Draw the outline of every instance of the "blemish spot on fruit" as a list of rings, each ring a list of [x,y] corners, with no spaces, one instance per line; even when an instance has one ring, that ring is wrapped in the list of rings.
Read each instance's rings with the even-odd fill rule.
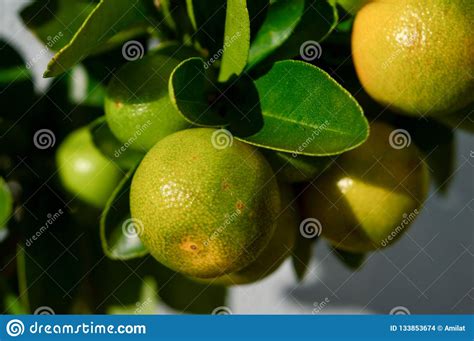
[[[238,202],[237,200],[236,207],[237,209],[241,211],[245,208],[245,204],[240,200]]]
[[[186,238],[181,242],[180,247],[182,250],[187,251],[193,252],[198,250],[198,245],[194,242],[189,239],[190,238]]]
[[[117,109],[121,109],[123,107],[123,103],[119,101],[115,102],[115,105]]]
[[[221,185],[223,191],[225,191],[229,190],[231,186],[230,185],[227,181],[223,181]]]

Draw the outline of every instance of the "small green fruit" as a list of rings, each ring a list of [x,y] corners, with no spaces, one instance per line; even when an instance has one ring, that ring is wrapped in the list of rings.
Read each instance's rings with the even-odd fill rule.
[[[133,149],[141,151],[147,151],[160,140],[171,133],[188,128],[190,124],[184,119],[171,102],[168,91],[168,80],[174,68],[181,62],[164,54],[157,52],[137,61],[128,63],[121,68],[108,85],[105,102],[106,119],[114,135],[123,143],[129,145]]]
[[[427,194],[429,183],[427,168],[424,162],[420,159],[418,150],[412,143],[401,150],[393,147],[394,129],[385,124],[376,123],[371,126],[371,134],[368,140],[360,147],[344,154],[336,160],[336,165],[328,172],[319,177],[304,194],[303,201],[305,216],[319,220],[322,228],[322,235],[330,241],[336,248],[357,253],[368,251],[387,246],[400,237],[417,216]]]
[[[65,188],[73,194],[85,202],[98,208],[104,207],[108,199],[122,177],[122,173],[116,165],[101,154],[99,150],[94,146],[90,132],[87,126],[71,133],[63,142],[57,151],[56,158],[59,176]]]
[[[204,128],[185,130],[168,136],[154,146],[147,154],[139,166],[132,182],[130,200],[132,217],[141,225],[140,238],[153,256],[161,263],[174,270],[192,277],[205,278],[219,277],[224,274],[240,270],[251,263],[267,245],[273,234],[275,227],[275,219],[280,209],[278,186],[271,168],[265,159],[254,147],[229,138],[227,146],[215,143],[223,131]]]

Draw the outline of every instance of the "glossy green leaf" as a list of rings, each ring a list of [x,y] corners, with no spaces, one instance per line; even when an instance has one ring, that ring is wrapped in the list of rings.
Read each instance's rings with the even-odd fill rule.
[[[129,205],[129,198],[131,182],[135,169],[131,169],[119,184],[109,200],[102,214],[100,224],[101,243],[104,252],[110,259],[126,260],[145,256],[149,252],[139,239],[139,235],[142,228],[140,221],[131,218]]]
[[[338,14],[337,9],[333,1],[319,0],[306,0],[304,13],[298,24],[289,38],[275,52],[270,59],[273,60],[280,60],[300,56],[314,60],[324,51],[319,52],[315,54],[311,53],[305,52],[304,46],[315,46],[315,42],[320,43],[332,32],[337,25],[338,21]],[[308,48],[310,52],[312,47]]]
[[[4,228],[6,225],[12,213],[13,207],[13,199],[10,191],[7,185],[4,180],[0,176],[0,229]]]
[[[287,40],[299,22],[304,12],[305,4],[305,0],[282,0],[274,2],[270,6],[266,18],[251,45],[249,53],[248,70],[267,57]]]
[[[352,270],[356,270],[360,268],[363,264],[366,258],[366,254],[364,253],[355,253],[342,250],[333,247],[333,251],[334,253],[341,262],[350,269]]]
[[[93,122],[89,126],[95,146],[108,158],[119,165],[122,169],[128,170],[134,168],[141,160],[144,156],[144,153],[129,148],[118,140],[113,134],[107,124],[105,117],[100,117]]]
[[[173,104],[183,116],[186,120],[195,125],[200,126],[221,126],[227,123],[217,112],[214,106],[209,101],[208,95],[209,91],[213,89],[213,85],[206,74],[205,65],[201,58],[193,57],[182,62],[175,68],[170,77],[169,82],[169,94]]]
[[[151,3],[145,0],[101,0],[100,2],[89,15],[82,25],[67,45],[62,48],[53,58],[48,65],[48,67],[44,74],[45,77],[51,77],[59,75],[81,61],[96,50],[105,44],[118,33],[125,29],[135,29],[138,27],[146,27],[149,23],[149,15]]]
[[[367,139],[369,131],[369,126],[361,108],[352,96],[325,72],[310,64],[298,61],[283,61],[275,63],[267,73],[255,81],[259,95],[264,124],[262,129],[254,135],[240,139],[248,143],[265,148],[286,152],[314,156],[325,156],[339,154],[357,147]]]
[[[51,0],[49,1],[34,1],[28,6],[21,11],[21,18],[27,27],[51,50],[57,51],[64,47],[72,38],[74,34],[81,26],[84,21],[94,8],[96,4],[89,0],[77,0],[73,1],[67,0]]]
[[[219,76],[219,81],[224,82],[228,80],[234,75],[238,76],[242,73],[246,66],[248,59],[250,44],[250,19],[246,0],[228,0],[227,3],[225,29],[224,44],[222,60]]]

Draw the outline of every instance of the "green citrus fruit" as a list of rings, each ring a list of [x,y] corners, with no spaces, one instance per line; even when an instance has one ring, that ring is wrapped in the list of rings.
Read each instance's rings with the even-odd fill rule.
[[[372,97],[384,105],[390,105],[394,110],[411,115],[440,115],[453,113],[473,102],[474,84],[474,20],[474,2],[470,0],[441,1],[437,0],[376,0],[368,2],[357,14],[354,25],[352,39],[353,58],[358,75],[363,86]]]
[[[104,207],[108,199],[122,177],[122,174],[118,167],[101,154],[99,150],[94,146],[90,132],[87,126],[73,132],[65,139],[57,151],[56,158],[59,176],[65,188],[73,194],[85,202],[96,207],[100,208]]]
[[[146,151],[164,137],[172,133],[190,127],[189,123],[184,119],[171,102],[168,91],[168,80],[174,68],[178,65],[180,61],[160,53],[154,53],[138,61],[128,63],[122,67],[112,79],[107,88],[105,103],[106,119],[114,135],[123,143],[129,145],[131,149]]]
[[[406,139],[403,146],[396,140],[404,137],[394,134],[405,134],[406,131],[395,130],[386,124],[376,123],[371,126],[371,134],[368,140],[360,147],[341,156],[331,170],[319,177],[310,189],[303,194],[304,216],[319,220],[323,236],[339,249],[354,252],[364,252],[387,246],[400,237],[417,216],[428,191],[429,181],[426,164],[420,159],[418,149]]]
[[[277,217],[277,226],[273,235],[269,243],[257,258],[257,259],[248,266],[241,270],[207,281],[212,284],[231,285],[245,284],[258,281],[268,276],[278,269],[283,262],[291,253],[295,243],[299,222],[299,217],[292,189],[288,184],[280,184],[280,193],[282,210]]]
[[[218,277],[226,273],[237,271],[250,264],[260,253],[269,242],[275,228],[275,220],[280,208],[278,186],[270,166],[261,154],[253,147],[241,142],[234,140],[222,130],[201,128],[185,130],[171,135],[159,142],[148,152],[138,168],[132,182],[130,200],[132,217],[138,221],[141,226],[140,237],[150,252],[158,261],[172,269],[192,277],[205,278]],[[227,144],[222,144],[223,139],[227,137]]]

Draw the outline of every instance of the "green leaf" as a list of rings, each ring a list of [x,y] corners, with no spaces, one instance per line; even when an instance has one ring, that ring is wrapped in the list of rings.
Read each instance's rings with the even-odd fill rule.
[[[271,4],[268,11],[267,16],[250,47],[248,64],[247,68],[249,69],[256,65],[267,57],[287,40],[299,22],[304,12],[305,2],[304,0],[280,0]]]
[[[360,268],[364,262],[366,258],[366,254],[364,253],[355,253],[346,251],[332,247],[334,253],[341,262],[350,269],[352,270],[356,270]]]
[[[275,63],[267,73],[255,81],[259,95],[264,124],[262,129],[254,135],[239,139],[256,146],[286,152],[314,156],[325,156],[339,154],[357,147],[367,139],[369,130],[368,123],[361,108],[353,97],[324,71],[307,63],[296,61],[284,61]]]
[[[150,10],[151,2],[143,0],[101,0],[87,18],[68,44],[57,53],[50,62],[47,69],[44,74],[44,77],[53,77],[58,75],[69,69],[92,53],[98,48],[100,48],[116,35],[125,29],[135,29],[138,27],[146,27],[149,23],[150,18],[148,14]]]
[[[101,243],[104,252],[110,259],[125,260],[146,256],[149,252],[139,239],[140,232],[143,227],[140,222],[131,218],[129,200],[130,188],[132,179],[135,169],[131,169],[119,184],[109,200],[102,214],[100,224]]]
[[[52,0],[48,1],[35,1],[23,9],[20,14],[22,19],[25,24],[49,49],[57,51],[64,47],[72,38],[74,34],[79,28],[94,8],[95,4],[89,0],[77,0],[73,1],[67,0]]]
[[[188,122],[198,126],[207,126],[214,127],[221,126],[226,124],[226,120],[219,116],[215,107],[209,103],[208,95],[210,90],[215,89],[207,76],[203,60],[200,58],[194,57],[181,62],[173,71],[169,80],[169,93],[172,103]]]
[[[369,1],[367,0],[336,0],[336,1],[344,10],[353,15],[354,15]]]
[[[305,238],[299,233],[296,240],[294,249],[291,256],[294,270],[297,277],[298,281],[302,281],[307,273],[309,268],[313,253],[313,249],[315,241],[314,239],[309,239]]]
[[[122,168],[126,170],[134,168],[141,160],[145,154],[132,149],[122,143],[114,136],[109,127],[104,116],[97,119],[89,125],[89,126],[95,146],[100,150],[102,154],[117,164]]]
[[[223,46],[225,18],[226,14],[226,0],[208,0],[204,1],[200,0],[186,0],[188,17],[195,32],[193,36],[200,46],[207,50],[208,53],[212,56]]]
[[[0,177],[0,230],[5,227],[12,213],[13,207],[13,199],[10,191],[8,187],[3,178]]]
[[[228,0],[227,3],[224,42],[223,54],[219,78],[219,82],[225,82],[230,79],[233,75],[240,75],[245,68],[248,58],[250,46],[250,22],[249,13],[247,7],[246,0]]]
[[[337,9],[333,1],[319,0],[305,0],[306,4],[304,14],[292,34],[280,48],[276,50],[274,54],[270,59],[274,60],[278,60],[296,57],[301,55],[303,44],[314,44],[314,42],[320,43],[327,38],[337,25],[338,21],[338,14]],[[312,60],[313,55],[310,56]]]

